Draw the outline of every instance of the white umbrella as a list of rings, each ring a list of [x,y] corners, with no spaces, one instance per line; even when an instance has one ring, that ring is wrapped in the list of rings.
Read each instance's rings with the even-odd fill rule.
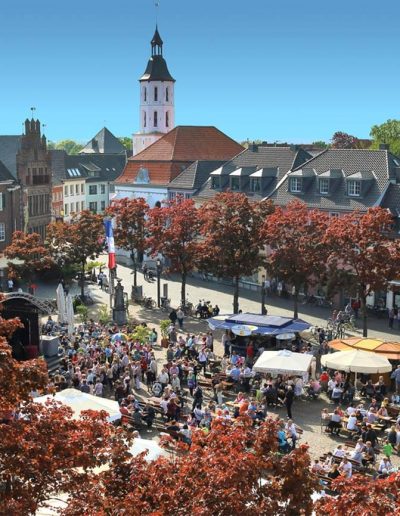
[[[232,326],[231,331],[235,334],[241,336],[248,336],[252,334],[252,332],[258,329],[258,327],[253,325],[248,325],[242,324],[244,325],[236,325]]]
[[[56,290],[56,295],[58,314],[58,320],[59,324],[65,323],[67,320],[66,307],[66,303],[65,292],[62,284],[60,283],[59,283]]]
[[[392,366],[387,358],[372,352],[368,352],[360,350],[354,350],[350,351],[343,351],[325,355],[321,357],[321,363],[326,367],[346,372],[362,373],[366,374],[383,373],[392,371]]]
[[[253,366],[254,371],[262,373],[269,373],[274,375],[283,374],[306,377],[313,356],[308,354],[297,353],[286,350],[279,350],[277,351],[264,351]]]

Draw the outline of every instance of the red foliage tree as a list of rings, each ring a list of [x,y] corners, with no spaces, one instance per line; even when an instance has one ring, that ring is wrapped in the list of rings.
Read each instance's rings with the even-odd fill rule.
[[[11,275],[17,278],[26,278],[32,276],[32,270],[37,272],[48,269],[54,266],[54,262],[49,255],[48,250],[44,244],[39,234],[35,233],[27,234],[21,231],[17,231],[13,233],[11,244],[5,249],[4,254],[9,259],[19,259],[24,263],[18,264],[9,263],[9,267]]]
[[[307,473],[310,461],[305,444],[285,457],[277,453],[276,422],[270,419],[257,430],[246,417],[234,423],[215,421],[208,436],[201,431],[194,432],[190,450],[178,446],[177,455],[171,458],[162,458],[148,464],[144,463],[142,457],[135,458],[124,464],[123,460],[115,460],[108,471],[93,478],[87,484],[78,486],[65,511],[65,516],[71,516],[79,513],[96,514],[168,515],[172,514],[189,515],[217,514],[222,515],[242,514],[246,515],[259,514],[311,514],[312,506],[311,494],[318,486],[317,481]]]
[[[201,223],[201,235],[200,268],[205,271],[210,272],[219,277],[232,279],[234,286],[233,309],[234,313],[238,313],[239,307],[239,281],[242,276],[251,276],[259,267],[262,260],[260,253],[263,244],[260,233],[265,217],[273,211],[272,203],[268,202],[251,203],[244,193],[223,192],[217,194],[213,199],[205,203],[199,212]]]
[[[59,265],[68,264],[75,264],[80,266],[81,270],[81,295],[84,299],[84,278],[85,266],[88,259],[95,259],[104,250],[105,234],[102,215],[98,214],[94,214],[88,210],[85,210],[72,217],[70,222],[56,222],[49,225],[47,229],[47,237],[49,253]]]
[[[316,502],[315,512],[318,516],[321,515],[335,516],[339,514],[351,514],[356,513],[360,516],[368,516],[372,514],[379,516],[384,516],[398,514],[400,510],[400,472],[392,475],[385,479],[372,480],[360,475],[355,475],[350,479],[346,479],[338,478],[332,482],[332,488],[338,491],[340,495],[336,497],[326,497],[322,498]]]
[[[368,332],[366,302],[366,298],[371,292],[385,290],[389,287],[389,282],[398,278],[400,258],[400,242],[389,237],[393,222],[392,216],[388,211],[381,208],[370,208],[366,214],[354,212],[332,220],[326,233],[324,242],[332,252],[327,263],[332,275],[340,274],[347,277],[347,283],[352,284],[360,300],[363,316],[363,334],[365,338]]]
[[[146,239],[146,245],[152,254],[160,253],[170,261],[169,270],[180,273],[181,278],[181,303],[183,307],[186,302],[186,283],[188,273],[192,271],[198,258],[199,252],[199,244],[198,239],[199,235],[200,223],[198,211],[192,199],[185,199],[179,197],[175,199],[165,202],[162,207],[155,207],[148,212],[147,228],[150,236]]]
[[[358,138],[354,136],[348,134],[344,132],[336,131],[332,137],[332,148],[337,149],[354,149],[361,148],[360,142]]]
[[[145,241],[146,233],[145,220],[149,207],[144,198],[137,198],[131,199],[125,198],[113,202],[111,206],[107,209],[107,214],[115,219],[114,238],[117,246],[129,252],[134,264],[134,287],[137,283],[137,264],[136,255],[144,253],[145,247]]]
[[[329,218],[327,214],[316,210],[308,210],[306,205],[298,201],[290,202],[286,209],[276,208],[275,212],[266,218],[262,233],[265,243],[268,247],[266,267],[272,277],[276,277],[288,283],[294,287],[294,318],[298,318],[298,296],[301,287],[318,283],[325,274],[326,270],[326,263],[329,253],[327,245],[323,243],[324,236],[329,223]]]

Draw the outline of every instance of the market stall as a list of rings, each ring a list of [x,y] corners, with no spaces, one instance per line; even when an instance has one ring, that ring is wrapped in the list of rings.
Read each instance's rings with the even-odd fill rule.
[[[264,351],[254,364],[253,370],[260,373],[269,374],[276,376],[280,374],[292,376],[301,376],[306,381],[308,378],[308,373],[313,356],[309,354],[297,353],[286,350],[278,350],[276,351]]]

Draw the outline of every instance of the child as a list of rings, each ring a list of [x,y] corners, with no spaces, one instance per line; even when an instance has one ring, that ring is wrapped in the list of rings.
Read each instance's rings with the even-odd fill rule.
[[[393,447],[392,445],[386,437],[385,442],[385,444],[384,444],[382,449],[384,456],[388,458],[390,461],[390,458],[393,452]]]

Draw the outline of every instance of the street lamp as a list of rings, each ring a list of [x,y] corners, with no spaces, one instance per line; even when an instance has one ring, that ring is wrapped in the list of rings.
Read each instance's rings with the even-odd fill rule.
[[[162,265],[161,261],[159,258],[156,260],[157,278],[157,305],[160,309],[161,304],[160,295],[160,280]]]
[[[267,312],[265,305],[265,284],[266,276],[262,274],[261,296],[261,314],[266,316]]]

